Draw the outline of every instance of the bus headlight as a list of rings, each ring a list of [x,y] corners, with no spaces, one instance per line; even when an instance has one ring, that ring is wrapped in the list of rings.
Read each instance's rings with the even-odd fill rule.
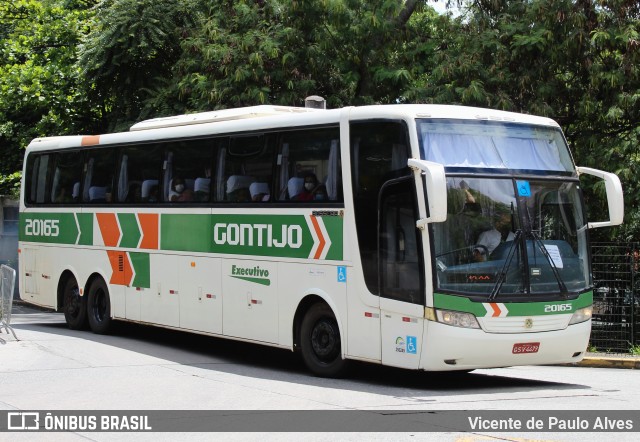
[[[592,318],[592,315],[593,307],[591,306],[583,308],[582,308],[574,312],[569,324],[570,325],[579,323],[584,322]]]
[[[448,325],[465,328],[472,328],[479,329],[480,327],[474,315],[470,313],[454,311],[442,310],[436,310],[437,321]]]

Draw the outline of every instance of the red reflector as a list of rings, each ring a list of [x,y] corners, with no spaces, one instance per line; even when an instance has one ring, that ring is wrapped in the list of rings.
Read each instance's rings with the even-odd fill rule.
[[[211,294],[207,294],[206,297],[210,299],[212,298],[212,295]]]
[[[365,312],[364,315],[365,317],[369,317],[369,318],[373,317],[373,314],[369,312]]]
[[[176,294],[179,292],[175,290],[170,290],[169,293],[172,294]]]
[[[403,317],[402,320],[404,322],[411,322],[411,319],[408,317]]]
[[[259,302],[257,300],[253,299],[251,301],[252,304],[256,304]]]

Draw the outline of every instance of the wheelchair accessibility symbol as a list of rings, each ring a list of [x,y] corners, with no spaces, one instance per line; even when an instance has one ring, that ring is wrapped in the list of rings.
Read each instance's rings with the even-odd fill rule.
[[[530,197],[531,195],[530,183],[527,181],[516,181],[516,183],[518,191],[518,195],[522,197]]]
[[[337,269],[337,281],[340,282],[346,282],[347,279],[346,266],[338,266]]]
[[[407,336],[406,349],[408,354],[416,354],[417,352],[417,338],[414,336]]]

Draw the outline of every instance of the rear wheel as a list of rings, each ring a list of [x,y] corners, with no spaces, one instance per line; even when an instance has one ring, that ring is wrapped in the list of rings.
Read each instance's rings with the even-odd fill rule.
[[[112,322],[110,311],[110,301],[108,289],[105,282],[100,277],[92,282],[88,293],[87,308],[89,323],[91,329],[94,333],[101,334],[105,334],[109,332]]]
[[[73,330],[80,330],[86,328],[87,322],[86,296],[81,296],[78,284],[74,277],[69,277],[65,283],[63,295],[63,306],[65,319],[69,328]]]
[[[312,306],[305,315],[302,321],[300,332],[300,343],[303,360],[311,372],[318,376],[325,377],[338,377],[345,374],[348,362],[342,358],[341,343],[341,338],[338,325],[334,314],[329,306],[323,303],[319,303]]]

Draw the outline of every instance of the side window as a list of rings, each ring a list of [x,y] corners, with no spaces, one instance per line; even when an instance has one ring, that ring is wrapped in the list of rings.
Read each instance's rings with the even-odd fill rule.
[[[379,266],[378,259],[378,235],[376,223],[371,221],[378,219],[378,204],[381,188],[387,181],[412,174],[406,163],[409,157],[409,147],[407,127],[404,123],[391,121],[352,122],[350,127],[351,141],[352,182],[356,224],[360,253],[366,283],[370,293],[379,294],[378,279]]]
[[[52,154],[30,154],[27,161],[27,175],[26,188],[27,192],[26,199],[29,204],[41,204],[50,202],[50,198],[51,192],[46,188],[49,181],[50,169],[52,162]]]
[[[165,158],[163,164],[163,189],[162,196],[165,202],[178,203],[191,202],[209,202],[211,198],[212,174],[212,169],[214,154],[220,141],[216,139],[202,139],[198,140],[189,140],[169,143],[166,147]]]
[[[55,164],[52,181],[51,190],[51,200],[53,203],[64,204],[77,203],[80,199],[80,188],[83,164],[83,155],[79,150],[74,152],[58,152],[55,156]]]
[[[273,135],[255,135],[230,137],[224,160],[224,166],[220,168],[223,174],[224,195],[220,195],[222,201],[241,203],[248,202],[266,202],[271,200],[274,153]]]
[[[82,201],[91,204],[101,204],[113,202],[114,197],[113,193],[114,179],[116,168],[116,148],[104,148],[91,151],[87,156],[85,167],[85,172],[82,189]]]
[[[278,201],[331,202],[339,202],[343,201],[339,141],[339,127],[323,129],[315,129],[287,132],[282,134],[279,154],[277,158],[278,176],[278,188],[277,197]]]
[[[158,202],[162,151],[160,146],[144,146],[129,146],[122,148],[120,162],[117,191],[117,201],[126,204]]]
[[[416,304],[423,304],[423,282],[421,243],[419,239],[419,232],[416,226],[417,212],[417,205],[415,195],[415,186],[413,178],[405,178],[400,180],[395,180],[383,186],[380,199],[379,238],[380,249],[379,253],[380,261],[380,296]]]

